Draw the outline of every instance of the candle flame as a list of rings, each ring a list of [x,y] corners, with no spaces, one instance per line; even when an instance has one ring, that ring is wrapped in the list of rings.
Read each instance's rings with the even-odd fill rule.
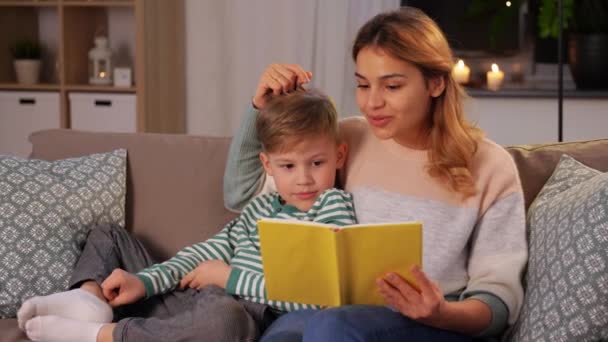
[[[100,72],[99,76],[102,78],[105,78],[105,74],[106,76],[105,72]]]
[[[458,68],[462,68],[460,69],[464,68],[465,65],[463,60],[461,59],[460,59],[457,64]]]
[[[494,72],[498,72],[499,70],[499,68],[497,64],[495,63],[493,63],[491,67],[493,73]]]
[[[506,6],[509,7],[510,7],[512,3],[510,2],[512,1],[506,1]]]

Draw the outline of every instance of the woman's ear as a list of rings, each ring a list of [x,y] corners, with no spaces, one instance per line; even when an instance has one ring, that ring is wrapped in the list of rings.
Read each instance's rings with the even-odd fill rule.
[[[428,87],[430,95],[430,96],[435,98],[440,96],[444,91],[446,86],[446,81],[444,76],[437,76],[430,79],[429,79],[428,83]]]
[[[260,152],[259,157],[263,167],[265,171],[268,175],[272,176],[272,171],[270,165],[270,160],[268,155],[264,152]]]
[[[341,143],[338,145],[337,152],[337,156],[336,169],[341,169],[344,165],[347,157],[348,149],[348,145],[345,143]]]

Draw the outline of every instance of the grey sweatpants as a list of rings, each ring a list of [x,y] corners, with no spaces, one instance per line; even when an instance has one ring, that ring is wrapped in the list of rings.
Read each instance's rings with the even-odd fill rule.
[[[114,320],[118,322],[113,334],[114,341],[142,342],[195,341],[255,341],[275,318],[270,309],[265,305],[258,304],[239,299],[225,293],[224,289],[214,286],[208,286],[200,290],[191,289],[174,291],[114,309]],[[93,280],[100,284],[116,267],[134,273],[155,263],[142,244],[121,227],[113,226],[99,226],[90,232],[82,254],[75,268],[70,282],[71,288],[78,288],[84,281]]]

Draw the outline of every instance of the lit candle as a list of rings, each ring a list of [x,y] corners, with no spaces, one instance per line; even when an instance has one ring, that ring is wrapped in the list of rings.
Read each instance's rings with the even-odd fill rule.
[[[457,83],[464,84],[468,83],[469,82],[470,72],[470,68],[464,64],[464,62],[461,58],[456,65],[454,67],[452,71],[452,75],[454,79]]]
[[[102,70],[99,74],[99,77],[103,79],[104,78],[106,77],[106,73],[103,71]]]
[[[504,77],[504,72],[500,71],[498,66],[495,62],[491,67],[492,70],[487,72],[487,85],[488,89],[495,91],[499,89],[501,87]]]

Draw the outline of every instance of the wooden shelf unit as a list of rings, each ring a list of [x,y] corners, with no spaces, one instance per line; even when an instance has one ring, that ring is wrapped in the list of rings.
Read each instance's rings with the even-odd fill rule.
[[[48,0],[32,1],[0,0],[0,53],[0,90],[29,91],[59,91],[60,97],[61,127],[70,128],[70,115],[69,94],[74,92],[127,93],[136,95],[137,132],[185,133],[185,103],[184,0]],[[132,74],[132,87],[122,87],[89,85],[89,65],[88,52],[93,47],[94,37],[100,34],[108,36],[113,55],[113,67],[130,67]],[[15,41],[25,38],[41,41],[43,46],[42,67],[40,85],[21,85],[16,83],[10,47]]]

